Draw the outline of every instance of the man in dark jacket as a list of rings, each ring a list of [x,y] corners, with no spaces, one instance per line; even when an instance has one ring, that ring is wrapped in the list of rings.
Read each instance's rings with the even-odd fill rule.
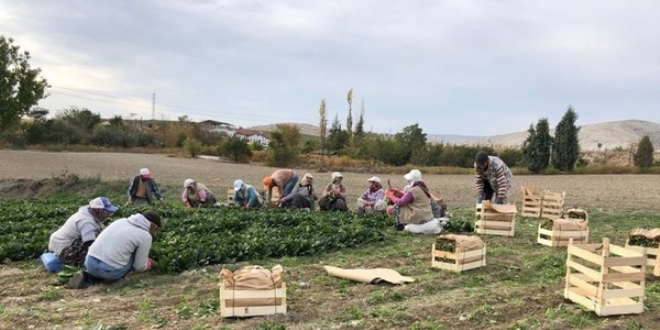
[[[131,184],[128,190],[129,204],[144,204],[142,203],[152,204],[157,200],[162,201],[162,197],[158,190],[157,185],[150,171],[146,168],[142,168],[139,175],[133,177]]]

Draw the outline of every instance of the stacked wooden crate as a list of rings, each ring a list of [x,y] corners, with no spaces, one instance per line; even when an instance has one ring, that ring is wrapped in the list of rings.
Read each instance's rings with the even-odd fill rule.
[[[565,196],[565,192],[560,193],[556,193],[548,191],[544,191],[542,195],[541,206],[541,218],[552,219],[559,218],[562,213],[564,202]]]
[[[541,206],[542,196],[535,193],[534,188],[530,186],[521,186],[522,196],[522,205],[521,216],[526,217],[535,217],[537,218],[541,216]]]

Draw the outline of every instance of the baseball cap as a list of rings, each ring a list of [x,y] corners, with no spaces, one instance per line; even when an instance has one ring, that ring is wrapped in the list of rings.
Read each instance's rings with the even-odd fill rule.
[[[141,214],[149,221],[153,223],[159,227],[161,227],[161,217],[154,211],[147,211]]]
[[[147,178],[151,178],[152,177],[150,172],[148,168],[144,168],[140,169],[140,175]]]
[[[268,188],[273,184],[273,180],[272,177],[268,176],[269,177],[265,177],[263,181],[264,186],[264,190],[270,189]]]
[[[374,176],[370,178],[369,177],[368,182],[374,182],[381,183],[381,181],[379,177],[375,176]]]
[[[235,191],[239,190],[243,187],[244,183],[243,180],[239,179],[238,179],[234,181],[234,189]]]
[[[108,198],[102,197],[98,197],[90,201],[89,206],[90,208],[95,209],[103,209],[110,212],[116,212],[119,208],[113,205],[112,205]]]

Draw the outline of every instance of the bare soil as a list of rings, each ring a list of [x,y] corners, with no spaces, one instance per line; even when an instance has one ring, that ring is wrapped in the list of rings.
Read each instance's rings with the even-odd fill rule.
[[[660,318],[655,311],[633,316],[598,318],[562,298],[563,280],[555,278],[546,282],[536,278],[539,266],[547,270],[540,275],[546,276],[562,266],[554,251],[533,245],[537,223],[520,221],[515,238],[487,237],[490,254],[487,267],[460,274],[432,270],[428,267],[430,238],[417,236],[368,248],[344,251],[322,256],[263,261],[263,265],[282,264],[286,270],[289,312],[286,316],[253,318],[244,320],[222,319],[216,312],[208,313],[205,306],[218,302],[218,273],[221,266],[212,266],[173,276],[156,276],[152,274],[131,274],[125,284],[118,286],[96,286],[83,290],[71,290],[51,285],[56,279],[35,262],[0,265],[0,329],[327,329],[575,329],[660,329]],[[198,159],[171,158],[163,155],[92,153],[57,153],[2,150],[0,154],[0,197],[28,197],[65,190],[76,185],[72,175],[99,178],[106,181],[125,180],[127,187],[130,178],[142,167],[150,168],[159,184],[171,187],[166,198],[175,203],[184,178],[190,177],[206,184],[221,194],[238,177],[257,186],[274,168]],[[659,210],[660,190],[657,175],[617,175],[563,176],[516,176],[511,201],[518,202],[520,185],[532,185],[539,189],[567,192],[567,205],[605,212]],[[414,283],[400,286],[357,284],[327,276],[322,267],[327,264],[348,268],[390,267],[416,279]],[[451,210],[473,207],[474,199],[473,177],[467,175],[425,175],[424,179],[434,192],[447,200]],[[343,173],[351,199],[356,198],[367,187],[366,180],[374,174]],[[402,187],[404,180],[400,175],[379,175],[384,179]],[[320,184],[329,181],[330,174],[310,171]],[[657,296],[646,301],[657,312]],[[657,286],[658,279],[647,277],[647,286]],[[300,176],[308,170],[297,169]]]
[[[217,160],[177,158],[154,154],[110,153],[85,153],[0,150],[0,184],[0,197],[24,197],[39,189],[56,190],[52,186],[67,187],[67,183],[56,178],[74,174],[81,178],[88,177],[99,178],[105,181],[125,180],[127,189],[130,179],[143,167],[149,167],[159,185],[174,188],[168,196],[174,203],[178,198],[179,189],[186,178],[192,178],[205,184],[222,199],[235,179],[242,178],[248,183],[260,188],[263,177],[272,173],[275,168],[243,164],[226,163]],[[531,185],[539,190],[566,191],[566,206],[590,209],[645,210],[660,210],[660,196],[659,177],[655,175],[558,175],[554,176],[514,176],[509,201],[519,203],[521,185]],[[451,208],[470,207],[474,202],[474,193],[473,177],[469,175],[424,175],[423,179],[435,194],[444,198]],[[367,181],[375,173],[343,173],[350,200],[356,200],[368,186]],[[296,169],[299,177],[308,172],[314,175],[318,190],[322,189],[330,180],[330,173],[320,173],[312,169]],[[388,178],[394,186],[402,187],[406,183],[402,175],[377,174],[385,185]],[[17,179],[32,179],[29,181],[17,181]]]

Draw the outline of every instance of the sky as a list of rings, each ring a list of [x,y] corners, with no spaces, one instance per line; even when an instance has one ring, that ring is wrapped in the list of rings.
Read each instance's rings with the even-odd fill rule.
[[[522,131],[545,116],[553,128],[570,105],[579,114],[577,125],[632,119],[660,122],[660,0],[558,0],[554,1],[524,0],[385,1],[201,0],[173,1],[0,0],[0,34],[15,39],[15,43],[31,53],[31,66],[40,68],[51,87],[39,105],[55,112],[72,106],[88,108],[104,117],[154,118],[152,97],[155,92],[155,118],[174,120],[185,115],[196,121],[217,120],[245,127],[283,122],[318,124],[320,100],[326,100],[329,123],[337,116],[344,125],[348,112],[347,92],[352,88],[354,124],[364,107],[365,129],[381,133],[396,133],[406,126],[417,124],[428,134],[494,135]]]

